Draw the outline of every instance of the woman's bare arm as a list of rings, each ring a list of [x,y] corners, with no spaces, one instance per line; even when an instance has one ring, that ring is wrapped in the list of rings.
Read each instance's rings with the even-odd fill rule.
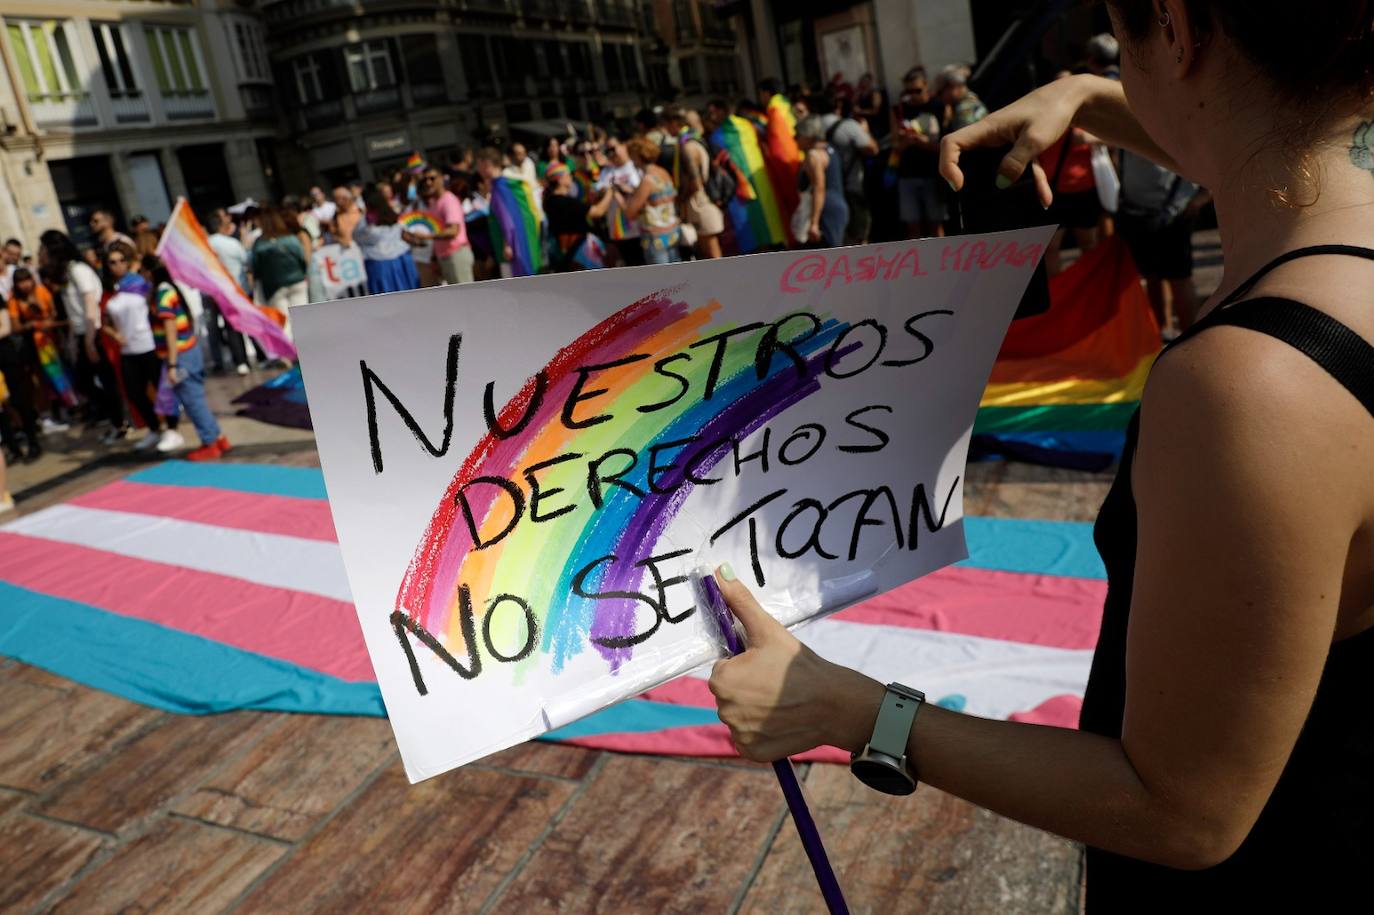
[[[1031,825],[1117,853],[1180,868],[1210,867],[1229,856],[1249,832],[1284,768],[1311,705],[1334,632],[1344,562],[1370,500],[1357,448],[1334,446],[1359,415],[1321,416],[1311,409],[1312,391],[1334,383],[1296,351],[1246,331],[1221,327],[1183,347],[1157,368],[1146,395],[1133,486],[1139,511],[1137,563],[1128,638],[1126,703],[1121,739],[1064,729],[972,717],[932,706],[920,710],[907,748],[919,778],[931,785]],[[736,580],[722,588],[749,630],[750,651],[717,664],[711,680],[723,718],[746,757],[771,760],[825,742],[856,751],[868,739],[884,689],[876,681],[818,658],[763,612]]]
[[[1178,165],[1148,136],[1131,111],[1119,82],[1101,77],[1080,74],[1050,83],[967,127],[946,136],[940,145],[940,172],[956,191],[963,188],[964,176],[958,164],[962,150],[985,147],[1012,146],[997,172],[1009,183],[1018,179],[1027,167],[1032,167],[1042,203],[1047,206],[1053,201],[1048,179],[1036,160],[1074,125],[1083,128],[1108,145],[1123,147],[1176,171]]]

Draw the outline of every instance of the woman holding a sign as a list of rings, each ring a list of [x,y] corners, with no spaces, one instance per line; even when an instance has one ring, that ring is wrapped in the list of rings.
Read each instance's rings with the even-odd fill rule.
[[[962,151],[1010,145],[994,176],[998,187],[1032,179],[1046,207],[1053,195],[1036,158],[1074,126],[1159,162],[1212,190],[1227,264],[1222,287],[1156,364],[1094,534],[1108,573],[1107,602],[1077,731],[969,716],[924,703],[917,682],[888,686],[820,659],[779,625],[725,566],[718,576],[752,643],[748,652],[717,664],[711,685],[738,746],[748,758],[773,759],[825,743],[854,751],[856,775],[888,790],[922,781],[1006,815],[1088,844],[1088,911],[1206,910],[1299,880],[1306,893],[1362,892],[1374,805],[1374,543],[1374,309],[1374,6],[1364,0],[1332,0],[1319,15],[1296,16],[1279,0],[1108,0],[1123,48],[1120,83],[1088,75],[1058,80],[943,141],[940,171],[957,192],[979,177],[960,168]]]

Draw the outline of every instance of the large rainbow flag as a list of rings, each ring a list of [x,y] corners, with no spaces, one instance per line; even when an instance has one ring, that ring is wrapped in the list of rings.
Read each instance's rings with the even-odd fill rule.
[[[0,527],[0,653],[150,706],[188,715],[247,709],[382,716],[385,711],[356,617],[319,469],[269,465],[167,461]],[[1088,523],[965,518],[971,558],[800,629],[802,639],[829,658],[886,680],[916,677],[934,703],[984,716],[1074,727],[1095,643],[1106,589]],[[718,721],[703,669],[547,734],[547,739],[630,752],[716,756],[733,755],[728,732]],[[822,747],[803,758],[847,763],[847,754]]]
[[[210,246],[208,237],[185,199],[179,197],[155,251],[176,281],[213,298],[227,321],[236,330],[255,339],[270,357],[295,361],[296,348],[282,328],[255,305],[225,268]]]
[[[775,94],[770,100],[766,109],[766,139],[765,158],[779,201],[779,206],[790,235],[790,219],[800,200],[798,181],[803,154],[796,141],[796,121],[789,101],[780,94]]]
[[[513,276],[535,275],[542,271],[544,264],[542,240],[543,215],[530,184],[523,180],[502,176],[492,182],[489,223],[494,249],[499,260],[505,245],[509,244],[514,254],[511,263]]]
[[[973,453],[1019,458],[1043,463],[1088,468],[1103,467],[1120,457],[1129,418],[1138,406],[1148,372],[1160,349],[1160,332],[1127,249],[1118,237],[1109,237],[1060,274],[1050,278],[1050,309],[1042,314],[1014,321],[996,360],[975,421]]]
[[[751,122],[738,116],[731,116],[709,136],[712,147],[725,150],[753,191],[752,200],[737,194],[726,207],[733,227],[739,253],[748,253],[786,243],[788,238],[786,225],[772,179],[768,171],[757,130]]]

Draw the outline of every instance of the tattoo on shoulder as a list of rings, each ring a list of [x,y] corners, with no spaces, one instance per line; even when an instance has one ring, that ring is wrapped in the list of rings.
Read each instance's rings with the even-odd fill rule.
[[[1367,171],[1374,177],[1374,121],[1364,121],[1353,132],[1352,143],[1349,152],[1351,161],[1357,168]]]

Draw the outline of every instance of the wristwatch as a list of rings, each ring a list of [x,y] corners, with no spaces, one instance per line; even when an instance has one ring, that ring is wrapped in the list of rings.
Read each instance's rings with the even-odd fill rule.
[[[906,747],[916,713],[925,701],[925,694],[895,682],[888,685],[875,722],[873,735],[861,753],[852,754],[851,771],[862,782],[875,790],[894,795],[907,795],[915,792],[917,780],[908,763]]]

